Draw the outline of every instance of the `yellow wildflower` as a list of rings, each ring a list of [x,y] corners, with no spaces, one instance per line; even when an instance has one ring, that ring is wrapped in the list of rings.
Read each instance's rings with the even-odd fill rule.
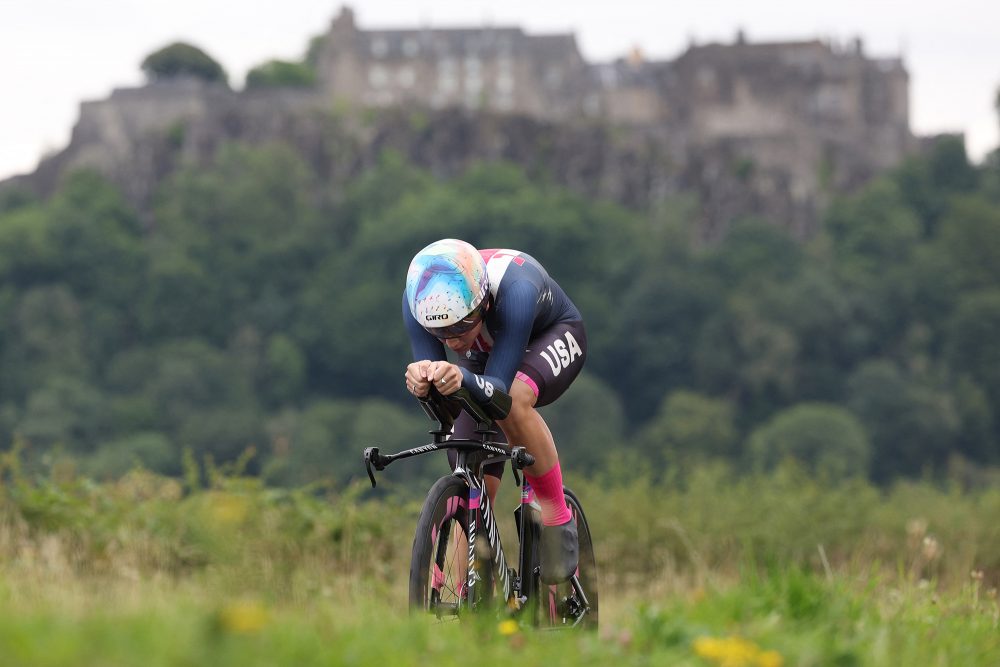
[[[757,659],[757,663],[759,667],[782,667],[784,663],[783,658],[777,651],[769,650],[770,651],[765,651],[760,654]]]
[[[268,614],[262,604],[256,601],[246,600],[233,603],[221,610],[219,617],[221,627],[228,632],[239,634],[251,634],[259,631],[267,624]]]
[[[230,525],[241,524],[247,517],[250,509],[248,500],[241,496],[220,492],[215,492],[209,498],[209,515],[216,522]]]
[[[512,619],[508,619],[501,622],[498,627],[499,633],[505,636],[509,636],[517,633],[519,629],[518,622]]]
[[[775,651],[763,651],[754,643],[739,637],[734,636],[725,638],[699,637],[693,642],[693,650],[700,657],[717,663],[722,667],[781,667],[783,663],[781,655]]]

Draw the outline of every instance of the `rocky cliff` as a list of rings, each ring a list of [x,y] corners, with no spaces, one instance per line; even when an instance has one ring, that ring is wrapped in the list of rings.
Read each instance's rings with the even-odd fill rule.
[[[556,123],[520,115],[450,109],[395,108],[363,111],[330,105],[317,92],[281,90],[234,92],[224,87],[184,79],[115,91],[108,99],[84,103],[68,148],[42,162],[35,173],[0,183],[1,188],[22,187],[45,197],[55,189],[64,171],[80,168],[95,168],[116,183],[139,210],[146,213],[158,183],[181,165],[205,163],[226,142],[257,144],[281,142],[295,147],[325,187],[335,192],[378,160],[383,151],[392,150],[445,179],[480,161],[509,161],[588,197],[612,200],[634,209],[649,210],[679,193],[695,194],[701,206],[703,236],[708,240],[718,238],[736,217],[758,216],[806,237],[814,229],[825,192],[802,192],[793,187],[795,180],[774,156],[795,148],[773,140],[766,146],[724,140],[696,148],[679,147],[666,132],[616,126],[592,120]],[[825,156],[833,174],[850,156]]]

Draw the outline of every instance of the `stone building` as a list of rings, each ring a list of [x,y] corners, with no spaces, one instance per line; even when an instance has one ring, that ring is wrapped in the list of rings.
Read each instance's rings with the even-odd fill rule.
[[[380,107],[414,103],[436,109],[455,106],[527,114],[540,118],[556,120],[578,116],[596,103],[588,64],[583,60],[572,34],[529,36],[517,27],[489,27],[460,29],[358,30],[352,9],[344,8],[334,20],[319,52],[316,72],[323,92],[335,103]]]
[[[84,102],[69,147],[40,163],[38,171],[15,182],[41,193],[52,192],[65,169],[95,167],[119,183],[131,201],[145,207],[160,179],[179,164],[208,161],[225,141],[280,142],[296,147],[326,184],[342,183],[366,168],[381,150],[393,150],[445,177],[478,160],[505,160],[546,171],[557,182],[589,195],[648,209],[678,193],[694,193],[701,207],[703,238],[719,239],[734,220],[751,216],[770,220],[805,238],[816,230],[820,212],[833,193],[848,191],[920,148],[909,129],[908,76],[900,58],[869,58],[859,42],[841,46],[817,40],[751,44],[741,32],[732,43],[691,45],[674,60],[649,61],[637,50],[613,62],[587,63],[572,34],[530,35],[517,27],[360,29],[350,8],[342,8],[310,54],[318,83],[311,89],[278,88],[240,91],[199,81],[170,80],[116,91],[107,99]],[[373,110],[384,119],[376,126],[345,110]],[[425,109],[426,123],[405,122],[411,108]]]
[[[320,86],[330,99],[354,105],[381,107],[411,103],[436,108],[454,106],[524,114],[550,120],[572,120],[584,116],[624,124],[669,130],[695,145],[722,139],[746,139],[813,134],[827,141],[857,140],[858,147],[869,152],[874,166],[881,168],[897,163],[913,147],[908,124],[908,76],[900,60],[866,58],[859,40],[846,49],[819,41],[750,44],[741,31],[733,44],[693,45],[674,61],[647,62],[638,51],[613,63],[593,64],[584,61],[572,34],[530,35],[515,27],[489,27],[457,29],[360,30],[351,9],[344,8],[332,23],[319,52],[317,67]]]

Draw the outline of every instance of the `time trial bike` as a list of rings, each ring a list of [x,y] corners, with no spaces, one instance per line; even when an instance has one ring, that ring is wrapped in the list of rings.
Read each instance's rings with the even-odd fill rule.
[[[372,485],[376,485],[375,474],[395,461],[442,450],[454,450],[456,459],[452,474],[441,477],[430,489],[420,511],[412,549],[409,583],[409,600],[411,609],[445,619],[458,617],[468,612],[486,610],[510,615],[526,623],[549,628],[578,627],[597,628],[599,614],[598,577],[590,529],[580,501],[570,489],[564,487],[565,500],[577,522],[579,541],[579,564],[576,572],[567,582],[555,585],[544,584],[540,575],[541,510],[527,481],[522,481],[519,471],[534,464],[534,458],[522,447],[491,440],[497,434],[495,420],[506,418],[512,402],[508,394],[496,389],[487,403],[477,402],[465,388],[446,397],[432,387],[428,396],[417,400],[427,415],[436,425],[431,443],[392,454],[382,454],[377,447],[364,448],[364,460]],[[484,466],[499,461],[510,462],[516,484],[521,487],[521,501],[513,513],[518,544],[516,560],[511,563],[502,545],[497,521],[483,482]],[[454,421],[462,409],[478,423],[474,439],[450,438]]]

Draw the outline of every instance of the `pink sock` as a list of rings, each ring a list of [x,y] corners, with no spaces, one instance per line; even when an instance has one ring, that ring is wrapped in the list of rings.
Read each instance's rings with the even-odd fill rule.
[[[572,518],[572,514],[565,503],[561,470],[560,464],[557,462],[555,466],[540,477],[531,476],[525,473],[525,477],[533,490],[540,504],[543,524],[547,526],[552,526],[565,524]]]

